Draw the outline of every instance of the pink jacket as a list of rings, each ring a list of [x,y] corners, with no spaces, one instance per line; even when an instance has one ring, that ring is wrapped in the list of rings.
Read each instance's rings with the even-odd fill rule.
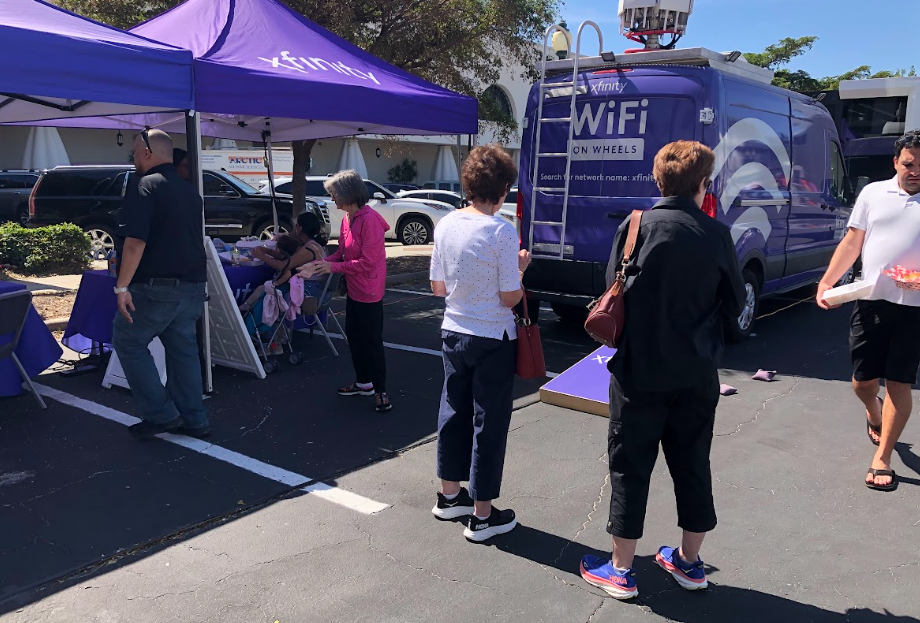
[[[338,250],[325,260],[331,263],[331,271],[345,274],[348,296],[357,302],[372,303],[380,301],[384,296],[386,273],[386,260],[384,236],[389,227],[383,217],[369,206],[365,206],[354,214],[350,223],[347,215],[342,222]]]

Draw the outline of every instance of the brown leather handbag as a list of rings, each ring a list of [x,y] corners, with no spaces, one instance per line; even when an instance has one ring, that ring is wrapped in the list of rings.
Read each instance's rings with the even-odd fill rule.
[[[546,374],[544,355],[538,326],[531,323],[528,312],[526,294],[523,299],[523,318],[516,317],[517,331],[517,360],[515,373],[522,379],[542,378]]]
[[[585,330],[595,340],[609,347],[616,347],[621,338],[625,322],[625,303],[624,298],[626,286],[626,271],[636,246],[643,210],[633,210],[631,217],[622,261],[613,283],[609,289],[589,306],[589,314],[585,324]]]

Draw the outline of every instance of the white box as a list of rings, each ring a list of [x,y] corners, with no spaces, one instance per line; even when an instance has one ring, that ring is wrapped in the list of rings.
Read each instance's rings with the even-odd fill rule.
[[[877,276],[875,279],[858,281],[847,285],[841,286],[827,290],[823,296],[823,300],[832,306],[838,306],[842,304],[860,299],[870,295],[876,284]]]

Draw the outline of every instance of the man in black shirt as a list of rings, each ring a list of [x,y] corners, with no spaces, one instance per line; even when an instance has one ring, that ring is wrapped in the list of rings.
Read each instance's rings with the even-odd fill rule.
[[[715,167],[713,151],[697,142],[682,141],[665,146],[655,158],[653,175],[664,198],[642,216],[636,249],[627,271],[624,334],[618,351],[608,365],[611,373],[608,455],[612,489],[608,530],[613,537],[612,560],[587,555],[581,562],[581,576],[620,600],[638,595],[633,564],[637,541],[642,535],[651,475],[661,444],[674,483],[679,525],[683,530],[681,547],[660,547],[656,560],[682,587],[692,590],[708,586],[699,552],[706,533],[716,526],[709,458],[719,387],[717,368],[723,347],[723,319],[741,314],[745,292],[729,227],[700,211]],[[608,266],[607,281],[610,286],[622,260],[629,223],[627,219],[617,232]]]
[[[116,289],[119,313],[114,322],[113,343],[143,421],[130,427],[131,433],[140,438],[148,438],[163,432],[174,432],[201,437],[211,432],[203,403],[199,353],[196,337],[196,322],[201,315],[205,298],[206,258],[203,243],[203,221],[202,200],[193,186],[179,176],[173,162],[172,141],[166,133],[158,130],[145,130],[134,140],[134,159],[139,181],[130,187],[122,205],[119,234],[124,240]],[[167,373],[166,388],[161,384],[156,366],[148,348],[151,341],[158,336],[165,350]]]

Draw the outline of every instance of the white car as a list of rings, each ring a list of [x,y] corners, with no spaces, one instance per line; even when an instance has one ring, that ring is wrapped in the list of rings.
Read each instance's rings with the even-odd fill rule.
[[[517,216],[517,201],[518,191],[517,187],[513,187],[509,192],[505,199],[505,201],[499,211],[499,215],[510,221],[515,226],[520,238],[521,232],[521,225]]]
[[[433,190],[425,189],[402,191],[397,193],[399,197],[426,200],[432,200],[449,204],[456,208],[462,207],[463,199],[460,194],[452,191]]]
[[[438,201],[417,199],[399,197],[373,181],[365,180],[371,200],[367,204],[382,215],[390,227],[386,234],[387,238],[397,240],[405,245],[427,244],[433,242],[434,228],[440,220],[454,209],[452,205]],[[306,197],[323,205],[327,208],[330,217],[331,237],[337,238],[341,231],[341,222],[345,213],[337,208],[326,192],[323,186],[326,176],[306,176]],[[275,178],[275,192],[282,194],[291,194],[293,178]],[[262,193],[269,193],[267,180],[265,186],[261,189]]]
[[[397,193],[400,197],[417,199],[432,200],[453,204],[456,209],[462,207],[463,199],[460,194],[452,191],[442,190],[420,189],[421,190],[404,191]],[[503,217],[513,224],[520,235],[520,228],[517,216],[517,194],[518,190],[515,186],[509,192],[502,207],[499,211],[499,215]]]

